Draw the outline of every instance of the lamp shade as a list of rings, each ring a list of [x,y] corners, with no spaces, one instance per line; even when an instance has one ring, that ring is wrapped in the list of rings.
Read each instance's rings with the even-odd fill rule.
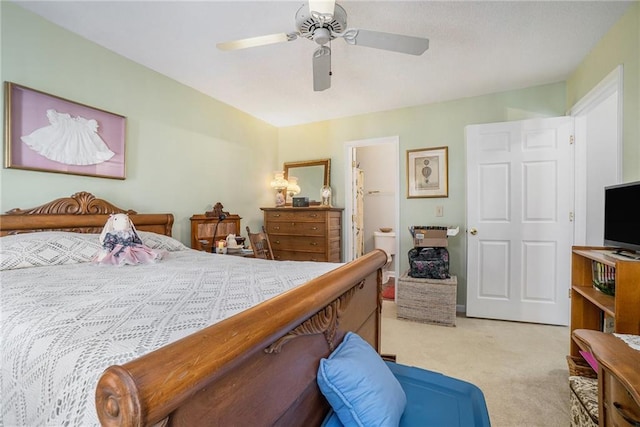
[[[299,194],[301,190],[300,186],[298,184],[298,179],[297,177],[289,176],[288,178],[287,193],[292,196],[295,195]]]
[[[271,182],[271,187],[277,190],[282,190],[286,189],[288,185],[288,181],[284,178],[284,172],[282,171],[277,171],[275,172],[274,173],[274,178]]]

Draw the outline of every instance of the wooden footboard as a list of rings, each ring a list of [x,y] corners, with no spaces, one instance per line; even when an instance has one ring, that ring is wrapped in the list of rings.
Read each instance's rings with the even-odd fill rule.
[[[376,250],[367,255],[272,299],[128,363],[108,368],[99,381],[96,393],[96,406],[101,423],[106,426],[144,426],[161,422],[167,426],[222,425],[258,426],[262,425],[307,426],[319,425],[328,410],[328,405],[317,387],[316,374],[320,359],[329,355],[348,331],[355,331],[379,351],[381,300],[381,267],[387,262],[384,252]]]

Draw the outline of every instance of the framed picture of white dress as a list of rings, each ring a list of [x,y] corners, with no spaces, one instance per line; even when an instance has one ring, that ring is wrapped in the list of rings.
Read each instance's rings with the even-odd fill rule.
[[[125,117],[120,115],[74,102],[10,82],[5,82],[5,168],[11,168],[90,176],[117,179],[125,179]]]
[[[407,198],[448,197],[448,147],[435,147],[433,148],[407,150]]]

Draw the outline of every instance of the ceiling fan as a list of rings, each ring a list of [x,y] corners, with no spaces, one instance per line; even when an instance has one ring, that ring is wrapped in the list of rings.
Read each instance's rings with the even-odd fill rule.
[[[316,42],[319,46],[313,53],[312,59],[314,91],[322,91],[330,88],[331,66],[331,49],[327,44],[335,38],[342,38],[349,44],[375,48],[415,55],[421,55],[429,48],[429,39],[367,30],[347,28],[347,14],[343,7],[338,4],[333,0],[309,0],[307,4],[303,4],[296,13],[295,20],[297,31],[267,35],[220,43],[216,46],[222,50],[234,50],[296,40],[300,36]]]

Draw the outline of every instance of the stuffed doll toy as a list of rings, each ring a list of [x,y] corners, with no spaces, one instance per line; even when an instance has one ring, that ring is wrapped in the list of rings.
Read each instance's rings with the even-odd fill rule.
[[[95,263],[121,266],[127,264],[132,265],[155,262],[159,260],[163,257],[164,253],[150,248],[144,245],[137,232],[133,223],[127,214],[111,214],[101,233],[100,239],[103,249],[99,252],[94,260]]]

